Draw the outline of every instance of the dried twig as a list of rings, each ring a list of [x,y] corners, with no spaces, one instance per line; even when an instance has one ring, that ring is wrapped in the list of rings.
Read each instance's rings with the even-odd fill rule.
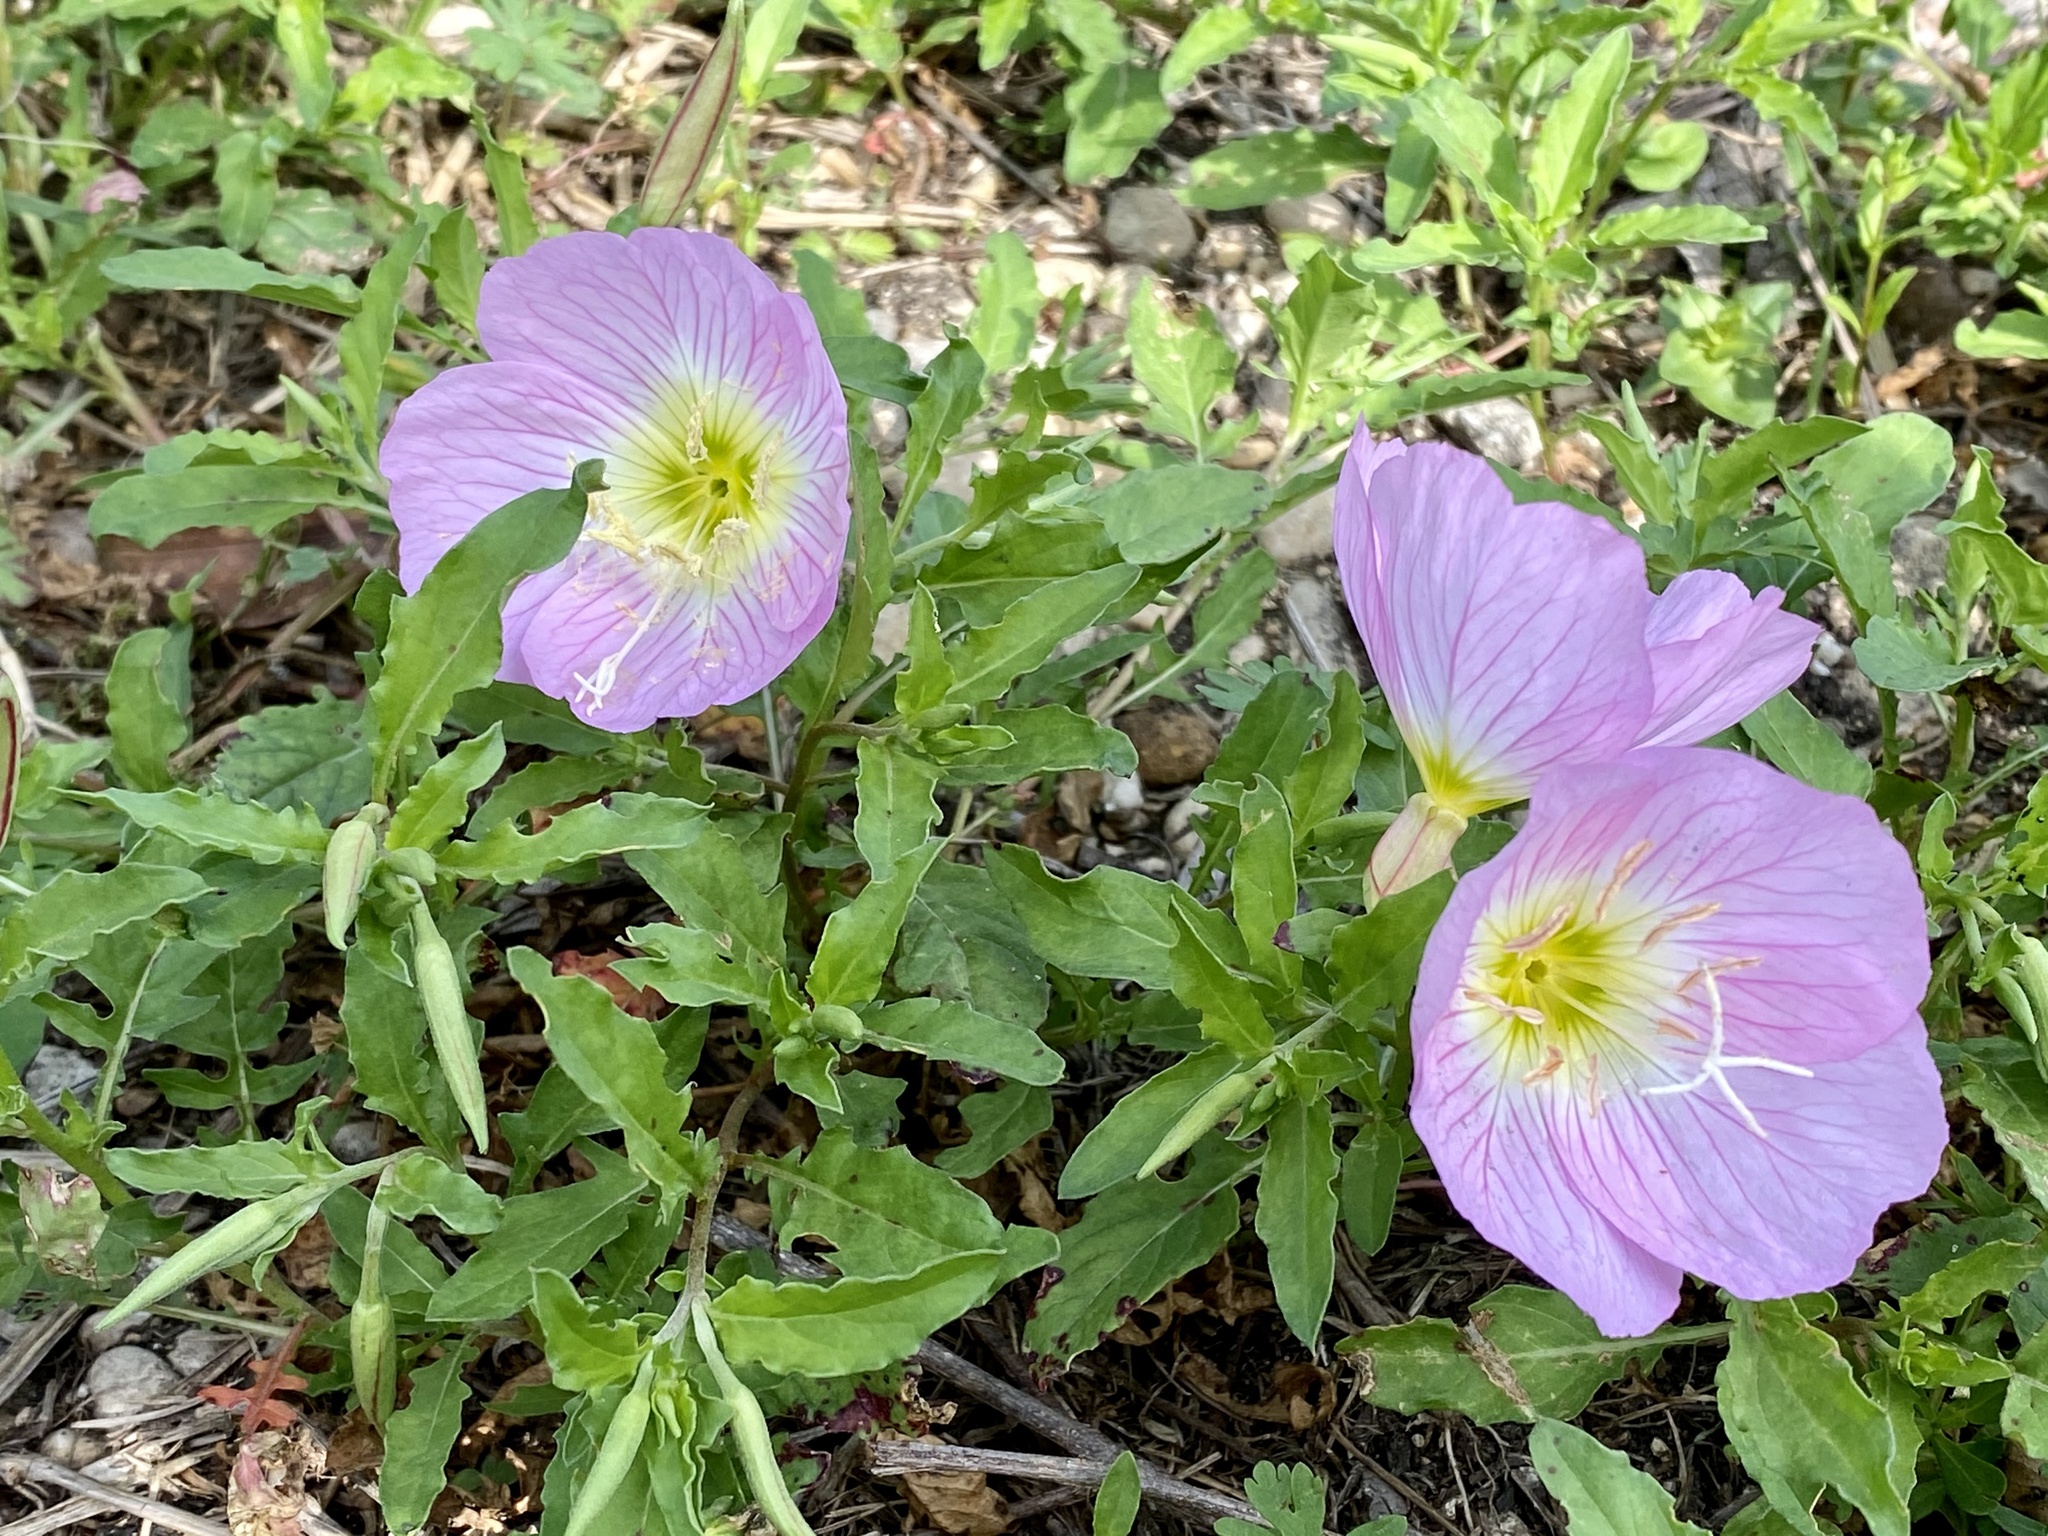
[[[82,1314],[82,1307],[64,1303],[34,1320],[0,1357],[0,1403],[4,1403],[29,1377],[70,1330]]]
[[[881,1440],[871,1447],[871,1464],[875,1472],[892,1477],[923,1473],[971,1472],[1080,1487],[1098,1487],[1113,1463],[1089,1458],[1047,1456],[909,1440]],[[1211,1521],[1228,1517],[1264,1526],[1256,1511],[1239,1499],[1186,1483],[1141,1461],[1138,1465],[1143,1493],[1158,1505],[1181,1514]]]
[[[89,1498],[73,1498],[0,1527],[0,1536],[42,1536],[95,1518],[103,1513],[102,1506]]]
[[[116,1511],[165,1530],[182,1533],[186,1536],[232,1536],[227,1526],[171,1505],[100,1482],[48,1458],[32,1454],[0,1453],[0,1480],[16,1488],[24,1483],[49,1484],[92,1502],[103,1509]]]

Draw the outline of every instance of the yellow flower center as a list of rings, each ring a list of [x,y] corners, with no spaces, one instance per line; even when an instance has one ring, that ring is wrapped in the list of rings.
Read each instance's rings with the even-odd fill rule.
[[[593,513],[589,536],[635,557],[657,563],[667,581],[733,581],[753,564],[761,549],[778,534],[788,513],[780,492],[793,469],[782,449],[782,437],[750,402],[727,387],[713,393],[677,382],[650,399],[640,420],[613,446],[606,462],[609,490]]]
[[[1757,963],[1750,957],[1701,958],[1681,934],[1719,909],[1712,902],[1679,909],[1646,901],[1628,883],[1651,849],[1641,842],[1621,856],[1605,881],[1558,882],[1519,894],[1488,913],[1476,926],[1455,1002],[1478,1022],[1505,1079],[1524,1088],[1574,1096],[1591,1117],[1613,1093],[1684,1094],[1712,1085],[1756,1135],[1765,1134],[1726,1076],[1728,1069],[1753,1068],[1810,1077],[1809,1070],[1767,1058],[1727,1055],[1720,977]]]

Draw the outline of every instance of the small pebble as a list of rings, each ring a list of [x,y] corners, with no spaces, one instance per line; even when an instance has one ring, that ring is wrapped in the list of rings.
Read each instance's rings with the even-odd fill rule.
[[[1514,398],[1500,398],[1458,407],[1441,413],[1443,422],[1475,452],[1527,474],[1541,460],[1542,442],[1535,418],[1525,403]]]
[[[1275,561],[1284,564],[1331,558],[1334,552],[1333,516],[1334,506],[1334,488],[1320,493],[1286,512],[1262,529],[1258,536],[1260,544]]]
[[[1213,225],[1204,243],[1203,263],[1216,271],[1235,271],[1243,269],[1261,249],[1261,243],[1251,225],[1240,223]]]
[[[157,1406],[176,1391],[180,1376],[167,1361],[146,1348],[123,1344],[108,1349],[97,1358],[87,1371],[86,1388],[96,1418],[118,1418],[141,1412]]]
[[[41,1454],[67,1467],[81,1468],[97,1459],[105,1452],[106,1442],[98,1434],[60,1426],[42,1438],[39,1447]]]
[[[330,1149],[338,1160],[348,1164],[358,1164],[379,1156],[384,1149],[385,1133],[383,1125],[377,1120],[365,1118],[346,1121],[337,1128],[330,1140]]]
[[[230,1335],[203,1328],[191,1328],[181,1332],[172,1343],[168,1352],[169,1365],[180,1378],[189,1376],[203,1369],[234,1341]]]
[[[1309,235],[1334,244],[1347,244],[1355,237],[1356,227],[1351,210],[1339,199],[1329,193],[1318,193],[1303,197],[1285,197],[1272,200],[1263,209],[1267,224],[1278,235]]]
[[[57,1105],[64,1091],[69,1090],[75,1093],[94,1084],[98,1075],[98,1067],[80,1052],[61,1045],[46,1044],[39,1049],[22,1076],[23,1086],[31,1100],[45,1111]]]
[[[116,1346],[140,1339],[150,1329],[151,1319],[144,1313],[132,1314],[109,1330],[100,1326],[109,1313],[105,1309],[86,1314],[75,1331],[78,1341],[88,1354],[98,1355]]]
[[[1137,262],[1163,269],[1186,258],[1194,248],[1197,236],[1193,221],[1175,197],[1164,188],[1149,186],[1120,186],[1109,195],[1101,229],[1105,244],[1120,260]]]

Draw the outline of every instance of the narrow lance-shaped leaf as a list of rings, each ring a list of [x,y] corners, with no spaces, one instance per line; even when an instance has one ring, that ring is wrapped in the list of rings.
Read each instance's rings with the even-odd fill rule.
[[[738,91],[742,39],[746,30],[744,0],[731,0],[716,44],[680,102],[649,167],[640,199],[640,219],[646,227],[677,224],[720,142]]]

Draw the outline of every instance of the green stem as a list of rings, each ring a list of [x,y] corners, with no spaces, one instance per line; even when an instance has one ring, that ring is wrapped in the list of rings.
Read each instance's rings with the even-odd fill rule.
[[[154,969],[170,942],[170,934],[164,934],[159,940],[142,971],[123,1017],[116,1041],[106,1055],[95,1097],[93,1116],[95,1122],[103,1125],[109,1121],[113,1100],[122,1080],[126,1052],[132,1039],[139,1007]]]
[[[1882,744],[1881,768],[1887,773],[1897,773],[1900,765],[1901,749],[1898,733],[1898,695],[1890,689],[1878,689]]]
[[[21,1091],[22,1103],[16,1115],[29,1137],[46,1150],[58,1156],[77,1173],[89,1178],[109,1206],[125,1205],[136,1198],[112,1173],[90,1139],[60,1130],[28,1099],[25,1088],[11,1061],[0,1052],[0,1093],[10,1088]]]

